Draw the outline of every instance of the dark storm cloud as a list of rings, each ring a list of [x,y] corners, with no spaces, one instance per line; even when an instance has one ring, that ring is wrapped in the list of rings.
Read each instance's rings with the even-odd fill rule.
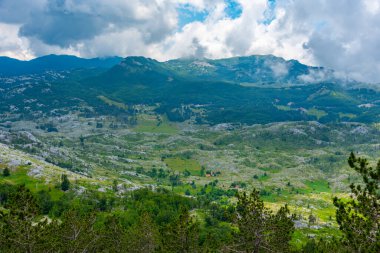
[[[98,34],[103,32],[106,27],[102,19],[98,18],[98,17],[86,14],[81,14],[71,13],[73,14],[56,13],[56,15],[46,15],[33,19],[33,23],[28,23],[22,26],[20,30],[20,35],[27,37],[34,37],[50,45],[60,45],[58,46],[66,47],[72,44],[85,39],[91,39]]]
[[[42,11],[46,1],[44,0],[0,0],[0,22],[6,23],[21,24],[26,22],[31,17],[33,13]]]
[[[0,0],[0,21],[6,23],[21,23],[20,36],[31,38],[35,38],[49,45],[57,45],[61,47],[67,47],[86,40],[90,40],[99,35],[109,32],[113,32],[131,28],[138,29],[147,43],[156,42],[161,40],[171,32],[175,25],[171,17],[175,11],[171,5],[162,1],[148,0],[125,1],[119,0],[70,0],[22,1]],[[18,9],[20,14],[17,15]]]

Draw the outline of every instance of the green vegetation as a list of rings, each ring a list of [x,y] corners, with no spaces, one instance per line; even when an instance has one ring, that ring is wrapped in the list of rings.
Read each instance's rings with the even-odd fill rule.
[[[354,119],[358,116],[357,115],[350,113],[339,113],[339,117],[342,119]]]
[[[294,226],[293,219],[296,218],[291,216],[287,206],[281,207],[275,215],[272,211],[264,207],[264,203],[260,199],[259,194],[260,193],[254,190],[249,196],[245,193],[238,196],[238,202],[236,208],[236,216],[239,232],[236,245],[235,246],[239,252],[288,252],[290,248],[289,243],[292,237],[294,230]]]
[[[367,159],[355,156],[352,152],[348,161],[351,168],[352,168],[361,175],[364,185],[358,184],[350,184],[352,195],[350,200],[334,198],[334,204],[337,208],[337,221],[344,235],[343,239],[345,244],[356,252],[380,252],[380,196],[379,192],[380,188],[380,159],[375,168],[370,166]]]
[[[114,106],[120,109],[126,110],[126,111],[128,110],[128,106],[122,103],[114,101],[104,96],[98,96],[99,99],[105,103],[110,106]]]
[[[317,108],[311,108],[313,109],[309,109],[305,112],[309,115],[314,116],[318,119],[316,120],[320,120],[323,117],[328,115],[328,113],[324,112],[326,111],[315,109]]]
[[[108,70],[91,69],[49,73],[0,79],[0,169],[3,174],[8,167],[9,172],[0,176],[0,210],[3,219],[0,227],[11,237],[22,236],[21,227],[27,228],[32,224],[35,237],[28,235],[33,242],[30,249],[1,241],[5,252],[36,251],[52,245],[62,252],[119,252],[121,248],[128,252],[203,252],[278,251],[327,252],[330,248],[337,252],[363,247],[377,248],[364,241],[365,232],[351,246],[349,229],[358,230],[364,227],[371,231],[377,224],[368,222],[370,215],[364,208],[359,208],[362,188],[356,192],[357,202],[353,201],[348,194],[351,184],[364,186],[373,171],[362,179],[345,165],[345,158],[353,149],[371,159],[379,157],[380,127],[379,92],[353,83],[348,90],[335,80],[304,85],[297,76],[313,69],[293,61],[289,67],[289,75],[276,79],[262,56],[198,62],[190,59],[162,63],[140,57],[128,57],[123,63]],[[30,204],[28,223],[10,210],[18,210],[17,197]],[[78,241],[68,241],[74,226],[90,232],[78,236]],[[241,233],[252,228],[260,232],[253,236]],[[361,200],[368,204],[369,189]],[[286,228],[279,235],[273,227]],[[17,185],[25,185],[24,189],[18,189]],[[240,83],[252,83],[243,87]]]
[[[170,157],[172,158],[167,158],[163,161],[167,164],[167,166],[175,171],[178,171],[183,173],[187,171],[192,175],[195,176],[200,176],[201,170],[201,166],[198,161],[191,159],[185,159],[178,157]]]
[[[4,176],[2,177],[9,177],[10,175],[10,170],[7,168],[6,167],[3,171],[2,175]]]
[[[331,190],[327,181],[323,180],[318,180],[320,181],[310,181],[305,183],[309,188],[312,192],[320,193],[321,192],[330,192]]]
[[[134,131],[142,133],[155,133],[170,134],[174,134],[178,132],[178,130],[173,123],[170,123],[165,117],[155,116],[157,117],[151,116],[140,116],[137,121],[137,125],[138,126],[134,127]]]
[[[61,180],[61,189],[64,191],[68,191],[70,188],[70,182],[67,176],[68,175],[62,175]]]
[[[291,237],[293,224],[286,208],[268,217],[269,210],[265,210],[257,192],[253,192],[252,198],[248,198],[244,195],[238,195],[239,202],[236,207],[232,207],[228,209],[213,205],[202,207],[205,211],[203,217],[195,216],[190,210],[202,204],[197,201],[175,195],[161,189],[156,192],[152,192],[148,190],[139,190],[127,195],[122,199],[116,199],[112,197],[98,196],[93,193],[88,193],[79,198],[69,192],[64,195],[57,201],[53,201],[49,198],[49,194],[41,191],[36,195],[23,186],[14,186],[2,184],[0,188],[1,204],[4,208],[0,210],[0,252],[38,252],[55,251],[75,252],[79,251],[92,252],[166,252],[190,252],[217,251],[226,247],[241,249],[241,240],[249,240],[250,244],[245,245],[250,248],[265,250],[268,243],[277,245],[270,248],[285,250],[289,249],[288,243]],[[263,233],[254,239],[261,242],[257,245],[250,237],[250,232],[253,228]],[[241,214],[253,221],[249,226],[241,220]],[[113,208],[121,206],[125,207],[117,211]],[[283,240],[273,240],[278,236],[282,236]],[[265,221],[261,220],[260,215],[265,215]],[[236,226],[237,230],[232,227]]]
[[[279,110],[288,111],[295,110],[291,108],[292,107],[281,105],[276,105],[276,108]]]
[[[54,189],[31,191],[24,185],[19,186],[7,183],[17,176],[17,171],[6,180],[0,183],[0,252],[30,252],[63,251],[73,252],[79,251],[96,252],[216,252],[223,250],[230,252],[326,252],[376,252],[380,249],[378,232],[379,220],[376,218],[379,212],[378,197],[380,163],[374,168],[369,166],[365,158],[356,158],[352,153],[349,160],[349,165],[362,175],[365,184],[364,188],[358,185],[350,186],[355,197],[350,200],[339,198],[334,199],[340,231],[328,226],[315,230],[320,216],[313,213],[308,213],[308,223],[306,227],[296,228],[302,220],[298,211],[285,205],[268,206],[259,198],[263,193],[253,189],[249,195],[246,191],[239,192],[235,191],[229,192],[216,188],[218,181],[214,181],[200,189],[195,199],[178,195],[163,188],[158,188],[154,191],[147,189],[134,190],[118,196],[110,193],[102,193],[92,190],[77,195],[76,190],[79,185],[74,184],[66,189],[61,188],[63,182],[68,183],[68,176],[63,174],[61,184]],[[329,190],[325,181],[311,181],[306,184],[319,194]],[[231,202],[226,202],[224,196],[235,199]],[[117,182],[113,182],[114,191],[118,191]],[[59,196],[54,191],[62,192]]]

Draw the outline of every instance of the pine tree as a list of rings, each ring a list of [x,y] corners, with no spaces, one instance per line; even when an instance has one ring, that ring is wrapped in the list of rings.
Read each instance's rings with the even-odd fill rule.
[[[128,252],[135,253],[143,252],[146,253],[150,253],[154,252],[158,249],[159,245],[159,234],[158,230],[150,217],[147,213],[143,213],[138,222],[129,230],[128,234],[128,238],[130,238],[128,249]]]
[[[40,211],[35,199],[31,192],[23,186],[20,186],[16,191],[10,195],[5,207],[10,212],[4,212],[0,211],[0,252],[52,252],[52,244],[50,244],[52,223],[48,224],[47,219],[38,218],[40,214]]]
[[[3,171],[3,176],[6,177],[10,176],[10,170],[7,168],[6,167]]]
[[[189,211],[184,208],[181,210],[181,214],[178,218],[176,222],[167,227],[162,236],[163,252],[176,252],[191,253],[195,253],[200,251],[198,243],[199,229],[199,224],[191,218]]]
[[[100,231],[101,235],[99,241],[98,240],[99,247],[97,248],[99,252],[112,252],[119,253],[126,252],[130,244],[129,241],[130,239],[125,228],[121,224],[120,217],[114,216],[107,217],[102,230]]]
[[[367,159],[358,157],[357,158],[352,152],[348,160],[348,165],[361,175],[363,183],[359,184],[351,184],[350,186],[352,194],[350,200],[345,200],[334,197],[334,204],[337,208],[336,214],[336,218],[341,230],[344,235],[344,242],[356,252],[380,252],[380,159],[375,168],[369,165]]]
[[[95,213],[89,213],[83,214],[78,210],[74,209],[70,209],[63,214],[62,220],[60,224],[56,224],[55,229],[55,237],[54,244],[55,252],[97,252],[98,243],[100,239],[101,235],[95,228],[96,217]]]
[[[262,252],[285,252],[289,251],[289,243],[294,230],[293,216],[290,216],[289,210],[287,206],[281,207],[277,213],[272,213],[272,211],[265,207],[263,202],[260,198],[258,191],[253,190],[249,197],[246,193],[238,194],[238,203],[237,203],[235,216],[236,224],[239,229],[234,247],[234,251],[239,252],[251,252],[255,253]]]
[[[64,191],[68,191],[70,187],[70,182],[67,176],[68,175],[63,174],[61,177],[61,189]]]
[[[115,178],[115,180],[113,180],[113,184],[112,187],[113,191],[117,193],[118,191],[118,182]]]

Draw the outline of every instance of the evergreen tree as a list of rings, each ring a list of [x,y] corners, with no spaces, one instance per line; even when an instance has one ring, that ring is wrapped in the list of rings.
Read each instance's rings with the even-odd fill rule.
[[[104,226],[100,233],[101,233],[101,237],[99,239],[98,243],[99,247],[98,248],[99,252],[112,252],[119,253],[126,252],[126,250],[129,246],[129,236],[127,236],[127,232],[125,228],[121,224],[120,217],[114,216],[110,216],[112,217],[107,217],[105,223],[104,221]]]
[[[135,253],[141,253],[139,252],[150,253],[155,252],[159,247],[159,239],[160,239],[158,230],[152,220],[150,216],[145,212],[140,218],[138,222],[129,230],[128,237],[130,239],[128,248],[128,252]]]
[[[10,170],[7,168],[6,167],[3,171],[3,176],[6,177],[10,176]]]
[[[90,213],[82,214],[79,210],[75,209],[70,209],[63,214],[62,220],[60,224],[56,224],[54,233],[55,237],[54,244],[55,252],[68,252],[72,253],[81,252],[97,252],[98,243],[101,237],[101,233],[95,229],[96,216],[95,213]]]
[[[337,208],[336,214],[336,218],[341,230],[344,234],[344,242],[348,245],[356,252],[380,252],[380,159],[376,167],[370,166],[367,160],[368,159],[357,157],[352,152],[348,160],[348,165],[361,175],[363,182],[362,184],[351,184],[350,188],[352,193],[350,201],[345,200],[334,197],[334,204]]]
[[[84,146],[84,144],[85,138],[81,135],[79,139],[80,139],[80,143],[83,148]]]
[[[234,251],[241,252],[251,252],[255,253],[262,252],[285,252],[289,251],[289,243],[294,230],[294,224],[290,216],[288,206],[281,207],[277,213],[273,214],[272,211],[264,207],[264,202],[260,199],[258,191],[254,190],[249,196],[245,193],[238,195],[238,203],[237,203],[235,216],[236,224],[239,229],[234,247]]]
[[[53,202],[49,193],[50,192],[44,191],[46,190],[42,190],[38,192],[36,196],[37,198],[37,203],[41,211],[41,213],[46,215],[49,214],[49,213],[53,206]]]
[[[113,184],[112,187],[113,191],[117,193],[118,191],[118,182],[115,178],[115,180],[113,180]]]
[[[194,221],[187,209],[183,208],[179,217],[176,222],[167,227],[164,232],[162,236],[163,252],[169,252],[194,253],[199,252],[198,238],[199,234],[199,224]]]
[[[23,186],[20,186],[17,191],[11,194],[5,206],[8,212],[0,211],[0,252],[52,252],[52,245],[50,239],[52,223],[48,223],[47,219],[38,218],[40,214],[40,211],[34,197],[30,191]]]
[[[348,253],[353,251],[351,250],[341,243],[341,241],[333,237],[334,238],[328,239],[321,239],[319,240],[311,239],[304,245],[303,246],[301,252],[304,253],[328,253],[332,252],[337,253]]]
[[[70,182],[67,175],[63,174],[61,177],[61,189],[64,191],[68,191],[70,187]]]

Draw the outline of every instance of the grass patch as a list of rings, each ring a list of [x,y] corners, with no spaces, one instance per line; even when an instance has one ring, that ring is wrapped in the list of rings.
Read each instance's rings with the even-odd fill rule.
[[[259,167],[259,169],[265,172],[277,173],[280,172],[280,168],[268,167]]]
[[[27,175],[28,169],[24,166],[20,166],[20,167],[16,169],[11,171],[11,175],[7,177],[0,176],[0,184],[5,184],[3,183],[14,185],[24,185],[33,192],[35,193],[44,190],[49,192],[53,200],[58,200],[64,193],[58,189],[55,188],[55,185],[51,184],[46,184],[44,179],[38,179],[31,177]]]
[[[163,161],[167,164],[167,166],[173,170],[181,172],[189,171],[192,176],[200,176],[201,168],[201,166],[198,161],[197,161],[193,159],[186,159],[175,157],[170,157],[172,158],[167,158]]]
[[[264,182],[269,180],[270,178],[270,177],[266,172],[265,174],[258,176],[258,180],[261,182]]]
[[[357,115],[350,113],[341,113],[340,111],[339,116],[339,118],[342,119],[344,118],[353,119],[357,117]]]
[[[275,105],[275,106],[278,110],[287,111],[291,111],[295,109],[290,108],[292,107],[281,105]]]
[[[312,192],[318,192],[316,193],[325,192],[331,192],[331,190],[327,181],[323,180],[319,180],[315,181],[309,181],[304,183],[309,187]]]
[[[328,115],[328,113],[324,112],[326,111],[315,109],[317,108],[311,108],[313,109],[308,109],[306,113],[311,116],[315,116],[317,119],[318,120],[323,117]]]
[[[295,250],[299,250],[301,249],[303,245],[305,245],[311,236],[318,240],[322,238],[328,238],[332,236],[338,237],[342,235],[338,228],[332,227],[323,227],[319,229],[303,228],[305,229],[296,229],[293,235],[293,237],[290,243],[292,248]]]
[[[178,132],[178,128],[173,124],[171,123],[164,117],[148,115],[145,115],[138,118],[137,125],[134,129],[135,132],[144,133],[156,133],[171,134],[175,134]]]
[[[98,96],[99,99],[103,102],[110,106],[114,106],[120,109],[124,110],[128,110],[128,106],[122,103],[115,101],[112,100],[104,96]]]

